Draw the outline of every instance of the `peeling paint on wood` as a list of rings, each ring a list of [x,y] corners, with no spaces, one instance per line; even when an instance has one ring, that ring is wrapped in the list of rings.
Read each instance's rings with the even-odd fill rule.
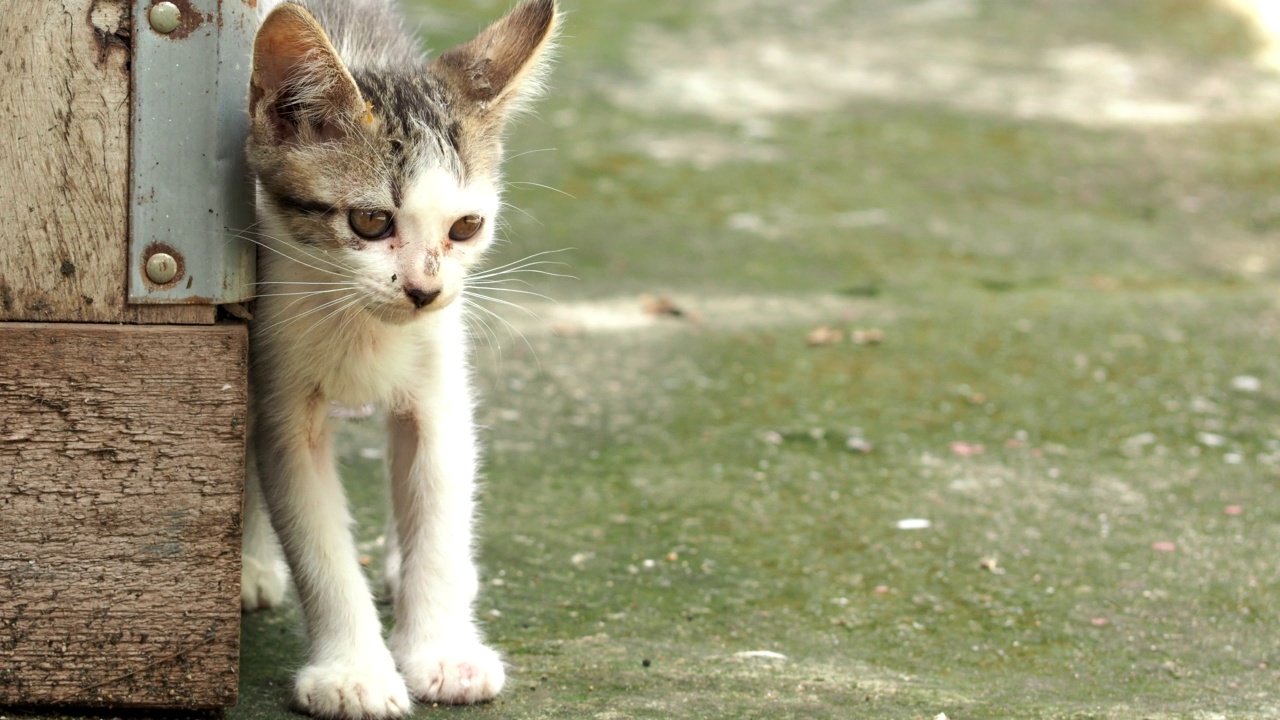
[[[0,638],[0,705],[57,703],[118,706],[213,707],[233,704],[237,692],[239,632],[239,550],[246,394],[247,336],[243,324],[196,327],[0,323],[0,466]]]

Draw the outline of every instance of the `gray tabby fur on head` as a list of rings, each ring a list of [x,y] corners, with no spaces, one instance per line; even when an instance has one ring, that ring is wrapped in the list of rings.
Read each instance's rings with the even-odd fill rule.
[[[491,179],[495,187],[502,157],[502,134],[507,120],[541,92],[557,24],[556,0],[526,0],[474,39],[429,60],[391,0],[308,0],[304,2],[264,3],[264,17],[255,43],[250,92],[251,132],[247,149],[249,163],[268,203],[296,241],[316,245],[353,247],[359,243],[340,230],[345,210],[356,208],[395,210],[400,206],[405,188],[422,172],[435,168],[446,170],[462,185],[477,179]]]

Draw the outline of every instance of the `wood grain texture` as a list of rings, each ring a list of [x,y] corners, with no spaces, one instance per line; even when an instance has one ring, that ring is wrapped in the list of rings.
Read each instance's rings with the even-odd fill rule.
[[[247,335],[243,325],[185,326],[130,326],[0,323],[0,530],[0,705],[38,703],[127,706],[210,707],[233,704],[237,692],[239,632],[239,554],[246,404]]]
[[[106,322],[213,323],[216,310],[210,306],[139,307],[127,305],[130,22],[128,0],[43,0],[39,2],[6,2],[0,15],[0,124],[7,138],[0,146],[0,225],[6,233],[0,244],[0,320]]]

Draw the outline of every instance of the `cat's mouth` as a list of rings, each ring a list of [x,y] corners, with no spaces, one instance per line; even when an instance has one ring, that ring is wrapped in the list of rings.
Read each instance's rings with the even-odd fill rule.
[[[398,301],[377,303],[370,306],[369,311],[381,321],[396,325],[409,323],[449,306],[456,299],[456,295],[435,291],[414,295],[408,293]]]

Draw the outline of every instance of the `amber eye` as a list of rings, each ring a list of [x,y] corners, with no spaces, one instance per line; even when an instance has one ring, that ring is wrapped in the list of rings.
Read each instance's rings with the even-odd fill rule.
[[[391,213],[384,210],[354,209],[349,212],[349,225],[356,234],[365,239],[381,239],[391,234],[394,226]]]
[[[473,237],[479,231],[483,224],[483,218],[478,215],[469,215],[458,219],[451,227],[449,233],[449,238],[454,241],[466,241]]]

